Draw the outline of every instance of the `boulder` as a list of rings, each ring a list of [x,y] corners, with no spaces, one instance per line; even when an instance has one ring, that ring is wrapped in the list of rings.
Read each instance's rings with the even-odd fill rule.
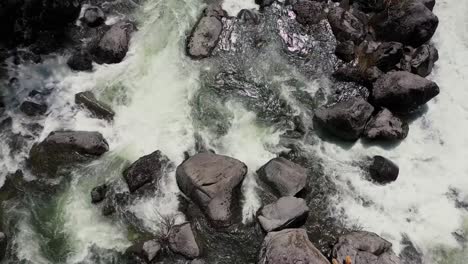
[[[370,22],[375,32],[377,39],[385,41],[394,41],[415,47],[418,47],[431,39],[437,28],[439,22],[437,16],[432,13],[425,5],[417,1],[407,1],[406,3],[398,4],[383,11],[373,16]]]
[[[292,7],[296,15],[296,19],[300,24],[307,25],[311,25],[319,23],[321,20],[326,18],[324,9],[326,9],[322,3],[314,1],[299,1],[294,3]]]
[[[29,156],[29,164],[31,167],[33,172],[40,175],[46,175],[50,177],[56,176],[58,169],[62,167],[78,163],[87,162],[98,158],[110,149],[109,148],[108,144],[102,135],[98,132],[78,131],[54,131],[49,134],[45,140],[40,143],[35,144],[31,149]]]
[[[351,259],[351,263],[356,264],[399,264],[400,260],[391,249],[392,244],[377,235],[373,233],[362,231],[357,231],[339,237],[338,242],[333,246],[332,257],[337,260],[337,263],[345,263],[347,257]]]
[[[414,74],[403,71],[397,71],[395,72],[390,72],[382,76],[374,83],[372,93],[373,102],[377,105],[387,108],[393,112],[410,112],[425,104],[427,102],[439,94],[439,88],[436,83]]]
[[[130,247],[125,251],[125,255],[128,261],[132,263],[140,261],[143,263],[151,263],[157,257],[161,250],[161,246],[159,242],[155,239],[140,241],[136,243]]]
[[[403,52],[403,44],[396,42],[385,42],[380,44],[373,54],[373,59],[375,60],[375,64],[378,68],[384,72],[387,72],[395,68],[396,65],[400,62],[404,55]]]
[[[92,62],[92,58],[90,54],[86,52],[80,51],[76,52],[74,52],[71,57],[67,60],[67,64],[70,68],[71,69],[77,71],[92,71],[93,67]]]
[[[106,196],[106,194],[108,190],[108,186],[105,184],[103,184],[92,189],[91,194],[91,202],[94,204],[96,204],[104,200]]]
[[[415,50],[412,56],[410,63],[411,68],[411,72],[419,75],[423,77],[427,76],[431,73],[435,63],[439,58],[438,50],[431,44],[424,44]]]
[[[258,220],[263,229],[267,232],[278,231],[287,228],[293,228],[300,227],[306,220],[308,216],[309,209],[305,200],[289,196],[287,197],[283,197],[279,199],[275,202],[271,204],[265,206],[259,211]]]
[[[340,102],[328,107],[324,107],[316,110],[313,120],[319,127],[323,128],[341,139],[353,141],[358,139],[363,132],[367,123],[371,116],[375,108],[362,98],[352,98],[346,101]]]
[[[429,9],[432,11],[435,5],[436,1],[437,0],[415,0],[418,1],[423,4]]]
[[[129,188],[130,192],[134,192],[146,185],[158,186],[158,181],[162,178],[167,167],[170,163],[169,159],[158,150],[148,155],[141,157],[127,168],[123,171],[123,176]]]
[[[358,18],[348,11],[340,7],[334,7],[329,11],[328,16],[328,20],[335,36],[338,41],[345,41],[350,40],[357,44],[361,43],[364,39],[367,33],[366,25],[365,25]]]
[[[105,22],[106,18],[105,14],[104,13],[99,7],[94,6],[90,6],[88,7],[87,7],[83,14],[83,15],[80,19],[80,21],[89,27],[93,27],[91,28],[97,27],[101,25]]]
[[[347,41],[338,43],[336,48],[335,51],[335,55],[340,59],[346,62],[351,62],[355,57],[355,47],[354,42],[350,41]]]
[[[238,160],[228,157],[207,152],[194,155],[178,166],[176,173],[177,184],[182,192],[200,206],[211,222],[217,226],[227,226],[231,225],[239,207],[239,192],[244,178],[247,172],[247,166]]]
[[[305,230],[303,229],[285,229],[281,231],[268,233],[262,244],[258,264],[296,264],[300,263],[329,264],[329,262],[321,253],[310,241]]]
[[[389,160],[381,156],[374,156],[373,159],[372,164],[371,164],[369,169],[370,175],[373,180],[378,183],[384,184],[389,183],[394,181],[398,178],[399,170],[398,166],[396,164]]]
[[[210,56],[217,44],[223,28],[222,20],[222,16],[224,16],[224,12],[220,8],[216,6],[210,6],[205,10],[203,15],[192,30],[191,34],[188,39],[187,48],[187,53],[191,58],[196,59],[202,59]]]
[[[399,118],[393,115],[389,110],[384,108],[373,117],[367,124],[364,133],[364,137],[369,139],[388,140],[399,140],[404,139],[408,135],[409,127],[407,123]]]
[[[80,105],[84,107],[89,110],[92,114],[94,116],[98,118],[109,120],[113,120],[115,113],[111,108],[111,107],[104,103],[96,99],[95,95],[90,91],[84,91],[86,92],[82,92],[75,95],[75,103]]]
[[[282,157],[278,157],[271,160],[257,171],[259,178],[269,186],[274,192],[278,196],[294,196],[301,192],[306,186],[307,182],[307,173],[306,169],[301,166],[290,161]]]
[[[132,23],[128,22],[118,22],[111,27],[102,37],[97,43],[93,44],[90,50],[94,60],[95,61],[100,64],[105,64],[120,63],[125,57],[128,51],[131,37],[131,34],[137,29]]]
[[[22,112],[28,116],[37,116],[44,115],[47,111],[48,107],[46,104],[42,103],[38,103],[30,101],[26,101],[21,104],[20,109]]]
[[[201,255],[201,251],[191,226],[190,223],[185,223],[173,226],[169,234],[169,246],[172,251],[181,255],[189,259],[195,259]]]

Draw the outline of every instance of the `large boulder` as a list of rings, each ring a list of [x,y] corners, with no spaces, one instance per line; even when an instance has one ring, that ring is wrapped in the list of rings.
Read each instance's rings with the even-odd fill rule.
[[[215,5],[207,8],[193,29],[188,39],[187,48],[187,53],[191,58],[196,59],[200,59],[204,58],[209,57],[216,46],[219,40],[223,27],[222,18],[225,14],[223,10],[219,6]]]
[[[86,92],[81,92],[75,95],[75,103],[80,105],[84,107],[89,110],[92,114],[94,116],[98,118],[109,120],[113,120],[115,113],[111,108],[110,106],[96,99],[95,95],[90,91],[84,91]]]
[[[111,27],[102,37],[98,42],[93,44],[90,50],[94,60],[95,61],[100,64],[107,64],[118,63],[122,61],[125,57],[128,51],[131,37],[131,34],[137,29],[132,23],[128,22],[118,22]]]
[[[78,131],[55,131],[50,133],[46,139],[40,143],[33,145],[29,154],[29,163],[33,172],[37,174],[52,177],[56,176],[57,171],[62,167],[78,163],[87,162],[98,158],[110,149],[109,148],[108,144],[102,135],[98,132]]]
[[[417,47],[425,43],[431,39],[437,28],[439,22],[437,16],[432,13],[425,5],[417,1],[407,1],[404,3],[397,4],[373,16],[370,22],[378,39],[386,41],[394,41],[415,47]]]
[[[259,211],[258,220],[263,229],[267,232],[278,231],[287,228],[291,228],[300,227],[306,220],[308,216],[309,209],[305,200],[289,196],[287,197],[283,197],[279,199],[275,202],[271,204],[265,206]]]
[[[301,166],[290,161],[282,157],[278,157],[271,160],[257,171],[259,178],[269,186],[277,196],[295,196],[305,188],[307,183],[307,173],[306,169]]]
[[[123,171],[123,176],[129,188],[130,192],[134,192],[146,185],[157,186],[159,181],[164,174],[167,166],[171,164],[169,160],[162,152],[158,150],[148,155],[141,157],[127,168]]]
[[[399,118],[393,115],[389,110],[384,108],[373,117],[367,124],[364,133],[364,137],[369,139],[388,140],[399,140],[404,139],[408,135],[409,127],[407,123]]]
[[[385,240],[374,233],[362,231],[352,232],[346,235],[339,237],[338,242],[333,246],[332,257],[337,260],[337,263],[346,263],[347,258],[351,258],[351,263],[356,264],[399,264],[400,260],[391,249],[392,245],[391,243]]]
[[[346,101],[340,102],[332,106],[318,109],[315,113],[314,118],[314,122],[331,133],[333,135],[345,140],[349,140],[353,141],[358,139],[364,130],[367,122],[370,118],[375,108],[362,98],[352,98]]]
[[[367,26],[360,20],[350,12],[340,7],[334,7],[329,11],[328,16],[328,20],[335,36],[338,41],[343,41],[352,40],[356,44],[361,43],[364,39],[367,33]]]
[[[169,246],[172,251],[181,255],[189,259],[195,259],[201,255],[201,250],[198,243],[195,235],[190,224],[191,223],[185,223],[173,226],[169,234]]]
[[[395,181],[398,177],[399,172],[399,168],[396,164],[382,156],[374,156],[373,159],[372,163],[369,168],[370,175],[372,179],[373,180],[378,183],[383,184],[389,183]]]
[[[310,241],[305,230],[303,229],[286,229],[276,232],[271,232],[267,234],[262,245],[259,258],[259,264],[296,264],[300,263],[321,264],[329,264],[329,262],[321,253]]]
[[[399,71],[395,72],[390,72],[382,76],[373,84],[372,97],[375,104],[387,108],[393,112],[410,112],[425,104],[427,102],[439,94],[439,88],[436,83],[414,74],[403,71]]]
[[[179,187],[182,192],[200,206],[207,216],[215,226],[227,226],[231,225],[233,221],[233,217],[239,208],[239,197],[240,188],[247,171],[247,166],[238,160],[225,156],[209,153],[200,153],[193,156],[178,166],[176,173],[176,179]]]

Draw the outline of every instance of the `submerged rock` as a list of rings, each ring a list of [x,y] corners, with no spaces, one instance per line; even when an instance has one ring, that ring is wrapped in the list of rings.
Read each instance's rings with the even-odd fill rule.
[[[178,166],[176,173],[177,184],[182,192],[200,206],[211,222],[217,226],[227,226],[231,225],[239,207],[239,194],[240,188],[247,171],[247,166],[238,160],[225,156],[209,153],[200,153],[193,156]]]
[[[106,18],[106,17],[104,13],[99,7],[94,6],[90,6],[85,9],[83,16],[80,19],[80,21],[89,27],[97,27],[101,25],[105,22]]]
[[[40,143],[35,144],[31,149],[29,155],[29,163],[33,172],[41,175],[45,175],[49,177],[54,177],[59,169],[60,168],[66,166],[89,161],[99,157],[109,150],[108,144],[102,135],[98,132],[76,131],[55,131],[50,133],[46,139]]]
[[[367,122],[371,116],[375,108],[362,98],[353,98],[347,101],[340,102],[332,106],[318,109],[315,113],[314,118],[314,122],[331,133],[333,135],[345,140],[349,140],[353,141],[358,139],[364,130]]]
[[[393,115],[389,110],[384,108],[373,117],[367,124],[364,133],[364,137],[369,139],[394,140],[404,139],[408,135],[409,127],[407,123],[399,118]]]
[[[358,18],[348,11],[340,7],[335,7],[330,10],[328,14],[328,20],[335,36],[338,41],[346,41],[350,40],[357,44],[361,43],[364,39],[367,33],[366,26]]]
[[[305,230],[303,229],[286,229],[281,231],[268,233],[268,234],[265,238],[261,248],[258,264],[295,264],[302,263],[325,264],[329,264],[329,262],[321,253],[310,241]]]
[[[387,108],[393,112],[410,112],[425,104],[427,102],[439,94],[439,88],[437,84],[420,76],[405,71],[389,72],[380,78],[373,84],[372,97],[375,104]]]
[[[395,181],[398,177],[399,171],[399,169],[397,165],[391,161],[381,156],[375,156],[374,155],[372,164],[370,166],[369,170],[371,178],[376,182],[383,184],[384,184]]]
[[[271,160],[257,171],[259,178],[269,186],[277,196],[294,196],[301,192],[306,186],[307,182],[307,173],[306,169],[301,166],[290,161],[282,157],[278,157]]]
[[[48,107],[46,104],[42,103],[38,103],[30,101],[26,101],[21,104],[20,109],[22,112],[28,116],[37,116],[44,115],[47,111]]]
[[[108,190],[108,186],[105,184],[96,187],[92,189],[91,194],[91,202],[94,204],[98,203],[104,200],[106,196],[106,194]]]
[[[99,42],[95,44],[90,50],[94,60],[95,61],[100,64],[107,64],[120,63],[125,57],[128,51],[130,42],[131,34],[137,29],[132,23],[128,22],[118,22],[111,27],[102,37]]]
[[[0,232],[0,262],[5,256],[6,252],[8,243],[7,237],[4,232]]]
[[[350,41],[347,41],[338,43],[335,51],[335,55],[340,59],[346,62],[350,62],[350,61],[354,60],[355,56],[355,47],[354,42]]]
[[[92,71],[93,67],[92,62],[92,58],[90,54],[86,52],[80,51],[73,53],[71,57],[67,60],[67,64],[70,68],[71,69],[77,71]]]
[[[265,206],[259,211],[258,220],[263,228],[266,232],[277,231],[287,228],[294,228],[299,227],[306,221],[309,211],[308,207],[305,200],[289,196],[287,197],[283,197],[279,199],[275,202],[271,204]]]
[[[109,120],[113,120],[115,113],[108,105],[96,99],[95,95],[90,91],[84,91],[86,92],[82,92],[75,95],[75,103],[83,106],[91,112],[95,117],[104,119]]]
[[[201,251],[191,226],[190,223],[184,223],[180,225],[173,226],[169,235],[169,243],[170,249],[174,252],[182,255],[187,258],[191,259],[195,259],[201,255]]]

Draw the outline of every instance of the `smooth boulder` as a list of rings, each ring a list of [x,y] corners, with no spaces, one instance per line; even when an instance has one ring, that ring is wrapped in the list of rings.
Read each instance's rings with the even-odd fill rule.
[[[94,61],[100,64],[107,64],[120,63],[125,57],[128,51],[131,37],[132,33],[137,29],[132,23],[128,22],[118,22],[110,27],[110,29],[104,34],[100,40],[91,47],[91,53],[93,57]]]
[[[259,178],[269,186],[277,196],[294,196],[301,192],[306,186],[307,182],[307,172],[305,168],[282,157],[278,157],[271,160],[263,166],[257,171]]]
[[[64,166],[72,165],[78,163],[87,162],[98,158],[108,151],[109,147],[107,142],[99,132],[77,131],[54,131],[49,134],[47,138],[43,141],[34,145],[31,149],[29,155],[29,163],[34,173],[51,177],[56,176],[58,169]]]
[[[388,159],[384,157],[380,156],[374,156],[373,159],[372,163],[369,168],[369,172],[372,179],[374,181],[378,183],[383,184],[389,183],[394,181],[398,178],[399,172],[399,167],[394,163]]]
[[[93,116],[103,119],[108,120],[113,120],[115,113],[111,108],[110,106],[96,99],[95,95],[90,91],[84,91],[86,92],[81,92],[75,95],[75,103],[82,106],[87,109],[91,112]]]
[[[357,44],[361,43],[364,39],[367,33],[366,25],[360,20],[350,12],[340,7],[334,7],[329,11],[328,16],[328,20],[335,36],[338,41],[346,41],[350,40]]]
[[[316,111],[313,119],[316,124],[328,131],[332,134],[342,139],[352,141],[356,140],[360,137],[364,130],[368,120],[369,120],[374,110],[374,107],[362,98],[352,98],[348,100],[341,102],[329,107],[324,107],[317,110]]]
[[[218,6],[210,6],[204,11],[203,15],[199,20],[193,29],[188,39],[187,48],[187,53],[191,58],[196,59],[201,59],[209,57],[216,46],[218,42],[223,28],[222,19],[224,15],[224,11]]]
[[[384,108],[375,115],[367,124],[364,133],[364,137],[368,139],[375,140],[373,139],[382,140],[400,140],[406,138],[408,134],[409,128],[408,124],[406,122],[395,116],[387,109]]]
[[[374,83],[372,91],[372,97],[375,104],[387,108],[393,112],[410,112],[420,107],[439,94],[440,90],[437,84],[420,76],[404,71],[398,71],[394,72],[390,72],[382,76]]]
[[[247,172],[247,166],[239,160],[229,157],[215,154],[208,152],[194,155],[178,166],[176,173],[177,184],[182,192],[196,203],[200,207],[215,226],[227,226],[231,225],[239,207],[239,194],[241,185]]]
[[[271,204],[266,205],[259,211],[258,220],[263,229],[267,232],[278,231],[287,228],[293,228],[300,227],[306,220],[308,216],[309,211],[309,207],[304,199],[289,196],[287,197],[283,197],[279,199],[275,202]]]
[[[281,231],[268,233],[262,244],[258,264],[296,264],[300,263],[321,264],[331,264],[314,245],[310,241],[305,230],[303,229],[285,229]]]
[[[190,224],[191,223],[184,223],[182,224],[173,226],[169,234],[169,246],[172,251],[181,255],[189,259],[195,259],[201,255],[201,251],[195,235]]]

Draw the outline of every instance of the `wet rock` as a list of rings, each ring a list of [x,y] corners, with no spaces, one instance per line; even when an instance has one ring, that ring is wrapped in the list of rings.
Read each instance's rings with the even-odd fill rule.
[[[244,23],[249,23],[255,25],[259,24],[260,23],[260,19],[258,14],[255,10],[243,9],[238,13],[237,18]]]
[[[48,108],[46,104],[33,102],[31,101],[26,101],[21,104],[20,109],[23,113],[29,116],[37,116],[44,115],[47,111]]]
[[[400,253],[399,255],[401,262],[401,264],[423,264],[423,258],[422,253],[421,253],[407,236],[403,236],[403,241],[402,239],[401,244],[403,248]]]
[[[406,3],[395,5],[373,16],[370,22],[379,40],[390,41],[394,41],[415,47],[418,47],[431,39],[437,28],[439,22],[437,17],[423,4],[416,1],[408,1]]]
[[[376,50],[373,55],[374,60],[377,67],[384,72],[387,72],[395,68],[395,67],[400,61],[403,57],[403,44],[396,42],[385,42],[380,44]]]
[[[368,12],[378,12],[383,11],[386,7],[386,1],[384,0],[355,0],[351,2],[353,2],[353,6],[360,10],[361,10],[367,13]]]
[[[305,230],[303,229],[286,229],[278,232],[271,232],[267,234],[262,245],[259,258],[259,264],[294,264],[303,263],[326,264],[330,263],[310,241]]]
[[[182,255],[187,258],[191,259],[195,259],[201,255],[201,251],[191,226],[190,223],[186,223],[172,227],[169,236],[169,243],[170,249],[174,252]]]
[[[424,44],[414,51],[412,58],[410,62],[411,68],[411,72],[419,75],[423,77],[427,76],[431,73],[435,63],[439,58],[438,50],[431,44]]]
[[[375,104],[387,108],[393,112],[410,112],[425,104],[427,102],[439,94],[439,88],[437,84],[420,76],[405,71],[389,72],[382,76],[373,84],[372,97]]]
[[[371,87],[376,80],[384,74],[380,69],[375,66],[369,67],[370,68],[350,65],[348,64],[339,68],[333,73],[333,77],[334,77],[338,80],[346,82],[353,82],[367,87]]]
[[[150,184],[154,186],[158,185],[158,181],[162,178],[167,167],[170,163],[169,159],[158,150],[148,155],[142,157],[136,161],[126,169],[123,171],[123,176],[129,188],[130,192],[134,192],[146,185]]]
[[[350,257],[353,264],[366,264],[370,263],[377,264],[399,264],[400,260],[391,249],[392,244],[373,233],[362,231],[358,231],[356,232],[352,232],[339,238],[337,243],[333,248],[332,257],[337,260],[338,263],[345,263],[347,257]]]
[[[276,0],[255,0],[255,3],[258,5],[263,8],[264,7],[272,5],[275,1]]]
[[[265,206],[259,211],[258,220],[263,228],[266,232],[277,231],[287,228],[293,228],[300,227],[306,221],[309,211],[308,207],[305,200],[289,196],[287,197],[283,197],[279,199],[274,203]]]
[[[335,55],[340,59],[346,62],[351,62],[355,57],[355,47],[354,42],[350,41],[347,41],[338,43],[335,51]]]
[[[83,16],[80,19],[80,21],[89,27],[97,27],[101,25],[105,22],[106,18],[106,17],[103,11],[98,7],[94,6],[91,6],[85,9]]]
[[[108,144],[101,134],[97,132],[77,131],[54,131],[49,134],[47,138],[43,141],[34,145],[29,154],[29,163],[34,173],[51,177],[55,177],[59,168],[96,159],[109,150]]]
[[[98,118],[109,120],[113,120],[115,113],[108,105],[96,99],[95,95],[90,91],[84,91],[86,92],[82,92],[75,95],[75,103],[80,105],[84,107],[89,110],[92,114],[94,116]]]
[[[375,156],[374,155],[372,164],[370,166],[369,170],[371,178],[376,182],[383,184],[389,183],[394,181],[398,178],[399,170],[398,166],[396,164],[389,160],[381,156]]]
[[[361,43],[364,39],[367,33],[366,26],[356,17],[351,13],[340,7],[335,7],[330,10],[328,14],[328,20],[335,36],[337,40],[342,42],[350,40],[357,44]]]
[[[247,166],[238,160],[225,156],[209,153],[200,153],[193,156],[178,166],[176,173],[176,179],[180,190],[200,207],[215,226],[228,226],[232,224],[234,217],[239,209],[239,191],[243,180],[247,172]]]
[[[187,48],[187,53],[191,58],[196,59],[202,59],[210,56],[213,50],[216,46],[219,40],[223,27],[221,20],[222,15],[223,17],[223,12],[215,7],[210,7],[205,10],[204,14],[197,23],[192,31],[191,35],[188,39]]]
[[[129,48],[130,38],[131,40],[131,34],[137,29],[132,23],[128,22],[118,22],[111,27],[102,37],[99,42],[93,45],[90,50],[94,60],[95,61],[100,64],[107,64],[120,63],[125,57]]]
[[[325,129],[335,136],[345,140],[353,141],[358,139],[363,132],[366,124],[374,111],[374,107],[361,98],[353,98],[347,101],[340,102],[332,106],[321,108],[315,111],[314,122],[320,127]]]
[[[369,139],[388,140],[400,140],[406,138],[409,130],[409,127],[407,123],[399,118],[393,115],[389,110],[384,108],[373,117],[367,124],[364,133],[364,137]]]
[[[136,261],[136,262],[140,261],[143,263],[152,263],[152,261],[156,259],[156,258],[160,252],[161,248],[161,246],[157,240],[156,239],[152,239],[150,240],[140,241],[136,243],[130,247],[125,251],[125,255],[128,261]]]
[[[93,67],[92,62],[92,57],[89,53],[81,51],[77,51],[79,52],[74,52],[71,57],[67,60],[67,64],[70,68],[71,69],[77,71],[92,71]]]
[[[276,195],[281,196],[294,196],[301,192],[305,188],[307,181],[307,172],[305,168],[286,159],[281,157],[271,160],[257,171],[260,179],[264,182],[274,191]]]
[[[324,4],[316,1],[297,1],[293,6],[293,10],[296,15],[296,19],[300,24],[307,25],[311,25],[319,23],[321,20],[327,18],[324,14],[324,8],[325,10]]]
[[[105,184],[96,187],[92,189],[91,194],[91,202],[94,204],[96,204],[104,200],[106,196],[106,194],[108,190],[108,186]]]

